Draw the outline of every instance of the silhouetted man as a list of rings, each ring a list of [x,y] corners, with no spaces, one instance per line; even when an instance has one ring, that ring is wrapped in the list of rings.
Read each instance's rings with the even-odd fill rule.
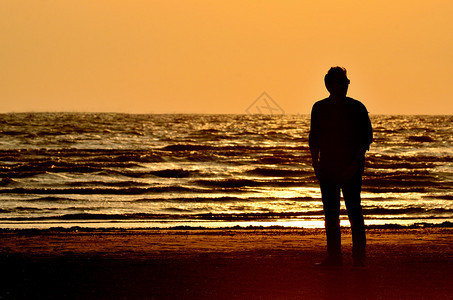
[[[327,266],[342,266],[340,222],[339,223],[340,203],[340,190],[342,190],[352,231],[354,266],[364,266],[366,255],[366,238],[360,198],[365,153],[372,141],[372,129],[367,110],[362,103],[346,96],[350,81],[347,77],[346,69],[339,67],[334,67],[329,70],[324,79],[326,87],[330,94],[329,98],[316,102],[313,106],[311,116],[311,125],[309,139],[309,144],[315,173],[320,183],[325,219],[328,257],[318,265]]]

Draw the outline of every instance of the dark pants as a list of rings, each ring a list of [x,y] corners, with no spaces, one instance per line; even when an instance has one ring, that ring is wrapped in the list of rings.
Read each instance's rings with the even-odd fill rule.
[[[362,180],[360,175],[346,183],[342,184],[329,181],[321,181],[320,183],[325,219],[325,225],[327,240],[327,245],[328,255],[334,257],[341,257],[341,237],[339,216],[340,212],[340,190],[342,190],[345,203],[349,219],[351,226],[353,246],[353,259],[365,259],[366,238],[364,222],[361,205],[361,196],[360,198]]]

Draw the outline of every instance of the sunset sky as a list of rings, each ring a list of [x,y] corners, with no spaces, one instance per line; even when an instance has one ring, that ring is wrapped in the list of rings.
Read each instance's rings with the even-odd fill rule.
[[[308,114],[314,102],[327,96],[322,77],[331,66],[341,65],[347,68],[351,84],[348,95],[362,101],[372,114],[453,114],[453,0],[410,1],[388,0],[357,1],[221,0],[202,1],[100,0],[2,0],[0,4],[0,98],[0,112],[45,111],[85,111],[141,113],[245,113],[248,106],[265,90],[287,114]]]

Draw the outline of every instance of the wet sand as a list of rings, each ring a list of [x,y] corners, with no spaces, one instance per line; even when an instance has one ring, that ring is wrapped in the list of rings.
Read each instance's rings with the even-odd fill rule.
[[[0,293],[0,299],[239,299],[453,299],[453,228],[427,228],[423,229],[368,229],[368,267],[364,269],[352,269],[351,252],[351,236],[349,230],[343,229],[344,268],[315,268],[314,263],[321,261],[325,253],[325,238],[322,229],[238,229],[216,230],[90,230],[0,231],[0,258],[2,277]]]

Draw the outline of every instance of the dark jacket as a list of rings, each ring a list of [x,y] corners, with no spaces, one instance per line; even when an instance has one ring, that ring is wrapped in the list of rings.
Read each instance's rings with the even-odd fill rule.
[[[319,150],[319,159],[321,172],[327,175],[337,177],[357,158],[357,154],[361,148],[368,150],[373,137],[371,124],[366,107],[359,101],[347,97],[343,103],[337,104],[328,98],[317,102],[313,105],[311,116],[311,125],[309,139],[309,145],[311,150]],[[363,166],[364,157],[359,157]]]

